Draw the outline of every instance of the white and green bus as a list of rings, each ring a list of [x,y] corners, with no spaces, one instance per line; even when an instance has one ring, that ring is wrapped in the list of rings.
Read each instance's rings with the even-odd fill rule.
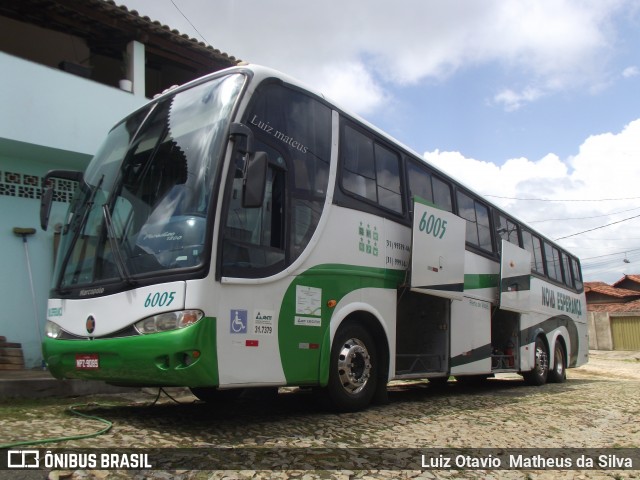
[[[578,259],[437,169],[388,136],[290,78],[267,68],[248,65],[220,71],[163,94],[116,125],[84,172],[50,171],[47,177],[78,181],[78,186],[63,225],[47,311],[46,335],[42,349],[49,369],[55,377],[103,380],[112,384],[136,386],[187,386],[201,399],[212,401],[244,388],[294,386],[321,388],[339,411],[356,410],[385,399],[387,385],[391,380],[425,378],[438,385],[453,376],[458,380],[485,378],[504,372],[521,373],[529,383],[563,382],[566,369],[587,362],[588,349],[585,298]],[[46,230],[53,193],[50,188],[42,196],[41,223]]]

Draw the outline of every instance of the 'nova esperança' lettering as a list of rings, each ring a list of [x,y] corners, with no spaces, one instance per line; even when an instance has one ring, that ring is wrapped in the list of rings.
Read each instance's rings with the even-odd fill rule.
[[[582,315],[582,306],[581,301],[561,292],[556,292],[544,286],[542,288],[542,305],[545,306],[557,309],[557,310],[576,315]]]

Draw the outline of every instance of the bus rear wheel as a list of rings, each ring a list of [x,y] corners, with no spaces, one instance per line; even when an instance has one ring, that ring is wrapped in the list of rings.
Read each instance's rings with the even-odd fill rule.
[[[350,412],[364,409],[369,405],[375,392],[377,384],[377,369],[378,369],[375,344],[370,334],[360,324],[349,324],[337,331],[331,351],[329,379],[327,390],[330,403],[335,410],[342,412]]]
[[[532,370],[523,374],[525,381],[530,385],[540,386],[546,383],[549,372],[548,356],[548,351],[545,343],[541,337],[537,337],[535,343],[535,364]]]
[[[560,341],[556,341],[554,349],[554,364],[553,368],[549,372],[548,377],[548,381],[556,383],[562,383],[566,381],[566,363],[564,349]]]

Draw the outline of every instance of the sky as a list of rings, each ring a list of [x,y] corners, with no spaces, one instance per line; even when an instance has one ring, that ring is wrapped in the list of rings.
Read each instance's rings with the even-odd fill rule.
[[[115,0],[125,6],[244,61],[273,67],[297,78],[382,129],[437,166],[581,258],[585,280],[613,283],[626,274],[640,274],[640,0],[325,0],[319,3],[289,0]]]

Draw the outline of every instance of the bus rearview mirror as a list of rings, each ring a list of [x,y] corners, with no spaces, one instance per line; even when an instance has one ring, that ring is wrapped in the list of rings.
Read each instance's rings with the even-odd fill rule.
[[[41,197],[40,214],[40,222],[42,230],[47,230],[54,193],[54,188],[50,185],[44,189]],[[69,170],[50,170],[45,176],[43,180],[43,185],[48,185],[50,179],[55,178],[80,182],[83,176],[82,172]]]
[[[268,156],[266,152],[260,151],[248,156],[243,186],[243,191],[242,204],[243,208],[257,208],[261,207],[264,199],[266,185],[268,161]]]
[[[40,223],[42,230],[46,231],[48,227],[49,219],[53,197],[54,191],[52,187],[49,187],[44,190],[41,197],[40,214]]]

